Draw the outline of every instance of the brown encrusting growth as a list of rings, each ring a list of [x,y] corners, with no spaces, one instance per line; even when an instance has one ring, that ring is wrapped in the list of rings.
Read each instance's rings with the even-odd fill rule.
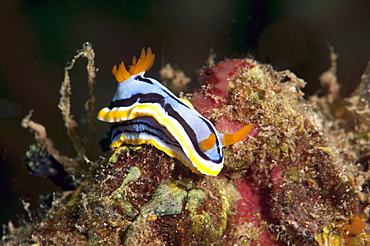
[[[224,148],[225,156],[225,168],[217,178],[193,173],[183,164],[151,146],[123,146],[114,150],[108,159],[103,158],[86,167],[71,170],[85,173],[77,178],[77,189],[53,200],[53,205],[41,222],[34,222],[16,229],[10,224],[2,242],[9,245],[31,244],[46,245],[259,245],[366,245],[370,243],[368,223],[369,216],[370,144],[370,113],[369,106],[370,64],[357,90],[349,99],[341,100],[335,75],[336,67],[336,56],[333,52],[331,67],[321,78],[327,87],[327,95],[322,97],[314,96],[305,101],[302,90],[306,83],[288,71],[276,72],[268,65],[264,65],[250,59],[225,60],[215,65],[203,69],[200,73],[203,78],[202,88],[194,93],[192,100],[195,108],[214,123],[221,133],[235,132],[246,124],[252,123],[256,126],[246,140]],[[32,123],[28,116],[25,121],[32,130]]]

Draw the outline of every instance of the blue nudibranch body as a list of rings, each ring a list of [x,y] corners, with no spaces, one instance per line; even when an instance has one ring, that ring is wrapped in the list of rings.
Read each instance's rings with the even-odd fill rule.
[[[112,72],[119,83],[115,94],[109,107],[102,108],[98,114],[98,119],[105,122],[112,123],[110,134],[112,143],[111,148],[118,147],[124,143],[136,145],[143,144],[151,144],[168,155],[177,158],[195,172],[216,176],[223,169],[223,147],[242,140],[252,128],[253,124],[247,125],[239,131],[233,134],[222,134],[217,131],[212,123],[197,112],[189,101],[176,96],[158,81],[152,78],[144,77],[144,73],[150,69],[154,62],[155,56],[149,47],[146,53],[144,48],[138,61],[135,56],[128,71],[122,61],[118,68],[114,66]]]

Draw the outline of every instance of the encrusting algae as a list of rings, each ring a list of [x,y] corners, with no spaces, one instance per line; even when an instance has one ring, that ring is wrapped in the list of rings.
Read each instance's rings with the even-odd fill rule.
[[[271,66],[262,64],[250,59],[227,59],[217,64],[202,69],[200,74],[203,78],[202,88],[195,92],[191,100],[195,108],[215,125],[218,131],[224,133],[236,132],[246,124],[252,123],[256,126],[245,140],[225,148],[225,167],[218,177],[212,177],[194,173],[179,161],[148,145],[118,147],[107,160],[88,161],[82,145],[74,144],[81,152],[73,163],[63,163],[64,157],[54,150],[49,140],[36,135],[36,141],[45,145],[50,154],[62,165],[67,173],[76,177],[75,183],[76,190],[54,200],[53,204],[44,217],[27,225],[15,229],[10,223],[3,238],[5,245],[182,245],[366,245],[370,243],[368,224],[369,208],[369,158],[370,140],[369,107],[370,95],[363,90],[369,87],[370,68],[366,71],[358,90],[349,98],[342,101],[335,90],[328,90],[328,96],[320,97],[314,96],[305,101],[302,90],[306,83],[288,71],[275,72]],[[335,58],[330,71],[335,77]]]

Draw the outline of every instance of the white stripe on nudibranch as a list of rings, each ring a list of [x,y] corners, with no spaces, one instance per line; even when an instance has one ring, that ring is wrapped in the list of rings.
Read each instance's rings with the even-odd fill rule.
[[[223,169],[223,147],[242,140],[252,128],[253,124],[249,124],[234,134],[221,134],[217,131],[212,123],[197,112],[189,101],[177,97],[159,82],[155,79],[144,77],[144,73],[153,65],[155,56],[149,47],[146,53],[144,48],[139,59],[133,58],[133,64],[128,71],[122,61],[118,68],[114,66],[112,71],[119,84],[110,106],[99,110],[98,119],[102,121],[112,123],[111,132],[112,148],[117,147],[124,143],[131,144],[151,144],[163,151],[170,156],[178,159],[189,167],[195,172],[216,176]]]

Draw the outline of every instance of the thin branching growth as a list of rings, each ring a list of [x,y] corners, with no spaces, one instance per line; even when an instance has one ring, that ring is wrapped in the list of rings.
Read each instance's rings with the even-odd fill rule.
[[[49,138],[48,139],[47,132],[45,126],[42,125],[32,120],[31,119],[33,111],[32,109],[27,116],[22,120],[21,125],[23,127],[30,130],[30,131],[34,133],[35,139],[38,142],[48,151],[48,153],[64,167],[65,171],[71,175],[77,175],[78,171],[77,172],[78,163],[73,159],[66,156],[61,155],[59,151],[54,147],[54,145],[53,141]]]
[[[92,137],[95,131],[95,127],[96,123],[95,118],[95,98],[93,94],[94,82],[96,75],[97,70],[94,63],[95,54],[93,49],[91,43],[85,42],[82,49],[78,51],[78,52],[71,61],[69,65],[65,67],[64,79],[60,89],[61,98],[58,106],[61,111],[67,130],[68,135],[72,142],[77,153],[77,159],[82,160],[86,153],[87,148],[89,147],[91,143]],[[73,118],[71,111],[71,82],[69,74],[70,70],[74,67],[75,63],[80,57],[85,57],[87,60],[88,84],[89,92],[89,98],[85,104],[85,108],[88,114],[89,126],[90,126],[89,131],[85,136],[81,137],[77,134],[76,129],[78,126],[77,122]]]
[[[340,85],[338,82],[336,72],[337,74],[337,60],[338,56],[335,52],[333,47],[328,44],[328,48],[330,52],[330,66],[328,70],[323,73],[320,77],[320,81],[323,87],[327,89],[327,94],[326,98],[328,103],[332,103],[336,100],[337,100],[340,94]]]
[[[32,110],[30,112],[23,120],[21,125],[25,128],[29,129],[34,133],[36,141],[40,143],[48,152],[56,160],[62,165],[67,173],[77,178],[87,170],[83,171],[88,163],[93,163],[86,157],[86,149],[90,146],[95,130],[96,121],[95,120],[95,98],[93,94],[94,86],[94,78],[95,80],[97,70],[94,63],[95,54],[91,44],[87,42],[83,45],[83,49],[79,50],[72,60],[69,65],[65,67],[65,75],[60,90],[61,97],[58,106],[61,111],[67,132],[68,135],[72,142],[77,153],[75,158],[64,156],[54,147],[52,140],[48,138],[46,128],[42,125],[31,120]],[[71,96],[72,92],[71,87],[71,82],[69,74],[70,70],[74,67],[76,60],[81,57],[85,57],[87,60],[88,86],[89,92],[89,97],[85,104],[85,108],[88,114],[89,128],[88,132],[82,137],[77,134],[76,129],[78,126],[77,122],[74,120],[71,111]]]

